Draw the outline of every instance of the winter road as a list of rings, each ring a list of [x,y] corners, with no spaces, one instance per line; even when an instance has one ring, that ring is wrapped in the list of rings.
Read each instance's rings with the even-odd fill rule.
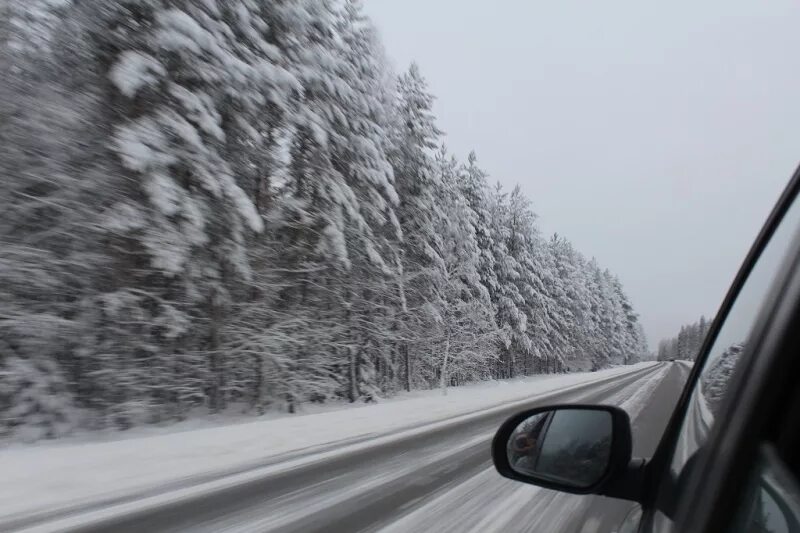
[[[504,419],[520,409],[551,403],[574,402],[616,404],[628,410],[634,425],[634,456],[649,456],[655,448],[691,367],[682,363],[663,363],[621,375],[537,396],[528,401],[428,425],[399,438],[383,437],[304,458],[294,466],[214,489],[199,492],[107,514],[97,512],[90,518],[78,516],[50,524],[31,525],[26,531],[65,530],[87,532],[197,531],[202,532],[356,532],[360,531],[409,532],[573,531],[583,533],[615,530],[633,504],[597,497],[560,494],[504,479],[493,470],[488,447],[494,431]]]

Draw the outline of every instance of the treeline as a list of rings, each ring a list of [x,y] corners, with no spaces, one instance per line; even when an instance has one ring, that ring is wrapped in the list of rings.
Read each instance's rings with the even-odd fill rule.
[[[719,356],[708,361],[708,369],[704,371],[702,378],[702,393],[711,413],[716,417],[720,412],[721,406],[733,375],[743,352],[746,346],[744,342],[733,344],[723,351]]]
[[[376,32],[355,1],[297,0],[96,0],[66,1],[4,2],[0,16],[0,147],[0,221],[0,436],[54,437],[77,428],[121,428],[182,419],[197,411],[295,409],[299,403],[343,399],[366,402],[398,391],[635,361],[646,349],[640,325],[618,279],[559,236],[541,237],[530,203],[519,190],[491,186],[474,153],[462,162],[446,151],[432,111],[433,97],[416,65],[398,77],[389,72]]]
[[[661,340],[659,343],[657,353],[657,360],[662,361],[667,361],[673,359],[690,360],[694,360],[698,354],[711,324],[703,315],[697,322],[682,326],[677,336],[672,338]]]

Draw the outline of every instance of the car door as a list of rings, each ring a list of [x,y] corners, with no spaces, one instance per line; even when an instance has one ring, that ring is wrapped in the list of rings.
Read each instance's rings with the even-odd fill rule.
[[[800,344],[796,345],[800,321],[800,239],[800,201],[796,198],[800,179],[796,173],[754,245],[722,306],[697,359],[688,383],[656,453],[648,466],[651,492],[639,531],[675,532],[710,531],[800,532],[800,493],[797,489],[797,450],[800,445],[797,411],[800,401],[796,391]]]

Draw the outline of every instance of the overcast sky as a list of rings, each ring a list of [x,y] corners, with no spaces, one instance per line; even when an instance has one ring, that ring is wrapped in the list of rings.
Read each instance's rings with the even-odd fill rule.
[[[416,60],[438,99],[434,108],[449,147],[462,157],[473,147],[492,178],[510,187],[519,182],[534,205],[544,232],[566,235],[586,256],[593,256],[620,276],[645,326],[652,348],[660,338],[675,335],[681,324],[715,313],[749,246],[800,159],[800,4],[797,0],[673,2],[565,0],[365,0],[365,9],[375,22],[397,70]]]

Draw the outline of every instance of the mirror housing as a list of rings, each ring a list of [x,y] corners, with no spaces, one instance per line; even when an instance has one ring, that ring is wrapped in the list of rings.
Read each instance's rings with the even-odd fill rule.
[[[550,489],[577,494],[596,494],[642,502],[643,496],[645,461],[631,459],[632,443],[630,419],[626,411],[614,406],[568,404],[541,407],[523,411],[514,415],[501,425],[492,442],[492,458],[497,471],[504,477]],[[567,441],[572,448],[555,462],[552,449],[566,445]],[[516,462],[512,465],[509,455],[527,454],[525,463]],[[533,436],[521,436],[527,432]]]

